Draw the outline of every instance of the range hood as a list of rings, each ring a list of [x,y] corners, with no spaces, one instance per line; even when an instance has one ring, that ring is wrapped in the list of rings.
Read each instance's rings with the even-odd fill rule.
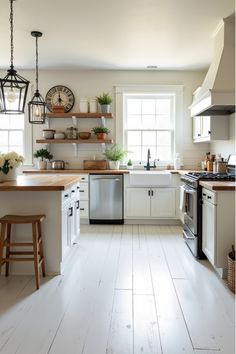
[[[200,87],[194,92],[192,105],[190,106],[191,116],[201,116],[224,115],[228,115],[235,112],[235,14],[234,14],[222,20],[215,35],[214,44],[214,57],[206,76],[201,87]]]

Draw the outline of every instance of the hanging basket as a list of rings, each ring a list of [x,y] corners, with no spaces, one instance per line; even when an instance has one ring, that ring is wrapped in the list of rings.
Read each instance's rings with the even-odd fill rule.
[[[228,286],[230,290],[234,293],[235,293],[235,260],[233,260],[233,252],[230,252],[228,255]]]

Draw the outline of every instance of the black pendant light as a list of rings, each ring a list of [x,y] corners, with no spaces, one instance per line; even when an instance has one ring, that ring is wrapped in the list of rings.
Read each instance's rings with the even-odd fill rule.
[[[11,64],[7,74],[3,79],[0,79],[0,113],[9,114],[20,114],[24,113],[24,111],[29,83],[29,81],[25,79],[17,73],[14,68],[13,61],[13,2],[14,0],[10,0],[10,20],[9,18],[10,23],[11,43]]]
[[[29,114],[29,122],[33,124],[42,124],[45,122],[46,110],[46,104],[42,96],[39,92],[38,87],[38,38],[42,36],[42,33],[37,31],[32,31],[31,34],[36,40],[36,90],[31,100],[28,104]]]

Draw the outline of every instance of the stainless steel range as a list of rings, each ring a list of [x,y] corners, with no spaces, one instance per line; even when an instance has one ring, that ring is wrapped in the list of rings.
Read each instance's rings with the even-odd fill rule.
[[[184,215],[183,236],[186,243],[195,257],[199,258],[206,258],[202,250],[202,204],[201,193],[202,189],[198,181],[204,180],[215,181],[235,181],[235,155],[231,155],[228,161],[228,173],[224,174],[219,174],[208,172],[189,172],[180,178],[185,182],[184,186],[182,187],[184,195]],[[233,164],[230,164],[230,160]]]

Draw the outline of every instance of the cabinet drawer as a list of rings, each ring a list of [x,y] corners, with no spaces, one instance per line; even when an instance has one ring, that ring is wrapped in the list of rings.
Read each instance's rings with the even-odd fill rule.
[[[202,199],[205,200],[209,201],[211,203],[216,205],[217,203],[217,195],[216,193],[205,188],[203,188],[202,193]]]
[[[83,175],[79,175],[80,179],[81,184],[83,182],[88,182],[88,174],[81,174]]]
[[[88,200],[88,183],[80,183],[79,196],[80,194],[80,200]]]
[[[89,201],[80,201],[80,217],[83,218],[87,218],[89,217],[88,202]]]
[[[70,200],[71,194],[71,190],[69,189],[67,189],[63,191],[62,194],[62,202],[63,204],[68,202]]]

